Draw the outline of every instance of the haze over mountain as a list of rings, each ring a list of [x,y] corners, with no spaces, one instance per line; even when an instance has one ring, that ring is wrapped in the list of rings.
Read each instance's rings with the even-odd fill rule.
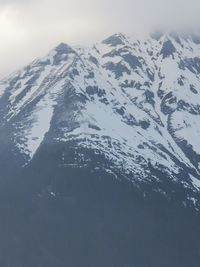
[[[162,28],[174,30],[199,29],[200,21],[199,13],[200,7],[200,2],[197,0],[131,0],[84,0],[27,0],[0,0],[0,55],[1,61],[5,63],[0,65],[0,77],[3,77],[20,68],[27,64],[34,59],[43,55],[53,47],[59,43],[66,40],[67,43],[72,44],[90,45],[95,41],[104,39],[115,32],[121,31],[131,35],[143,35],[153,30]]]

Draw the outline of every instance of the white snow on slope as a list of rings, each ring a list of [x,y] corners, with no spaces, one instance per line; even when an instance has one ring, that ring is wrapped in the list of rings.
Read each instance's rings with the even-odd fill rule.
[[[129,38],[125,38],[118,33],[117,37],[122,38],[125,44],[111,45],[103,43],[98,44],[93,48],[76,48],[74,53],[69,54],[66,60],[66,54],[59,54],[61,60],[57,66],[53,59],[56,54],[56,50],[51,52],[47,57],[32,64],[27,78],[23,70],[20,75],[20,85],[12,89],[9,101],[11,105],[8,115],[9,120],[14,118],[38,97],[41,97],[25,121],[26,122],[21,131],[26,138],[22,142],[16,143],[21,150],[32,158],[38,149],[50,127],[55,106],[57,105],[57,99],[62,91],[62,85],[69,83],[74,89],[74,94],[85,96],[85,102],[82,112],[82,116],[76,117],[74,123],[80,123],[80,127],[69,133],[64,133],[59,141],[65,141],[85,135],[88,139],[87,146],[90,142],[94,148],[96,143],[91,140],[93,135],[99,136],[102,143],[105,136],[117,141],[118,147],[122,146],[120,151],[116,145],[110,153],[124,161],[123,150],[126,155],[126,165],[133,168],[141,168],[136,159],[140,154],[147,162],[150,158],[153,165],[160,163],[170,170],[178,173],[178,168],[170,156],[169,152],[190,168],[194,167],[170,134],[168,130],[168,115],[163,113],[161,107],[163,98],[169,93],[173,91],[174,103],[168,103],[171,108],[176,110],[179,101],[184,101],[196,108],[200,101],[200,95],[191,91],[190,85],[199,90],[200,76],[187,69],[179,69],[179,60],[193,55],[197,56],[200,50],[197,45],[184,42],[184,47],[176,43],[174,39],[168,36],[177,51],[164,59],[160,53],[163,43],[168,39],[164,36],[159,42],[150,38],[140,41]],[[180,116],[176,111],[172,116],[170,125],[177,139],[186,139],[196,152],[200,154],[200,148],[197,139],[199,132],[199,115],[194,115],[181,109]],[[114,70],[107,69],[106,64],[112,62],[113,69],[120,62],[127,71],[119,70],[119,77],[116,79]],[[25,88],[27,83],[38,71],[42,71],[30,88],[21,98],[19,97]],[[99,144],[97,148],[102,150],[109,155],[107,146],[101,148]],[[88,87],[98,91],[88,94]],[[132,56],[128,62],[123,57],[128,55]],[[90,125],[94,125],[101,130],[92,129]],[[169,153],[163,152],[160,146],[164,147]],[[181,77],[184,83],[180,85],[178,81]],[[158,93],[159,89],[163,92],[162,98]],[[142,123],[148,125],[146,129],[142,128]],[[91,56],[96,59],[96,63],[90,60]],[[189,47],[195,52],[189,52]],[[6,88],[0,87],[0,92]],[[147,98],[150,91],[152,95]]]
[[[28,155],[30,159],[32,158],[42,142],[45,136],[45,135],[49,130],[54,110],[54,106],[57,104],[56,99],[58,96],[60,91],[62,91],[62,88],[64,81],[60,81],[62,82],[56,84],[51,90],[48,94],[46,94],[36,106],[34,110],[34,113],[31,119],[31,123],[25,129],[23,133],[26,137],[26,141],[22,144],[18,145],[18,146],[22,152]]]
[[[172,117],[172,121],[174,128],[174,133],[176,137],[180,140],[186,140],[189,146],[190,145],[191,145],[194,151],[198,154],[200,154],[200,140],[199,142],[200,134],[200,116],[197,116],[186,111],[181,111],[173,113]]]
[[[199,180],[193,176],[191,174],[190,176],[193,184],[197,190],[200,190],[200,180]]]

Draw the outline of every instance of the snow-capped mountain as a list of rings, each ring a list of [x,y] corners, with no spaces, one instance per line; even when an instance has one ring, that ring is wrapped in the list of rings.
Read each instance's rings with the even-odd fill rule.
[[[102,267],[161,267],[198,267],[200,258],[199,248],[200,169],[200,144],[199,140],[200,128],[200,34],[155,33],[144,39],[131,38],[120,33],[112,36],[90,48],[74,47],[61,43],[46,56],[34,62],[0,82],[0,206],[1,218],[7,218],[0,221],[1,240],[0,261],[2,266],[22,267],[43,266]],[[6,245],[11,252],[3,253]]]
[[[1,146],[6,145],[10,159],[17,160],[16,167],[27,168],[41,152],[41,148],[46,144],[62,147],[58,155],[60,165],[76,168],[89,168],[94,172],[104,171],[112,175],[130,180],[137,185],[145,183],[164,194],[168,190],[162,186],[161,175],[172,184],[176,184],[186,190],[186,199],[196,205],[199,197],[200,181],[200,147],[198,138],[200,130],[200,39],[192,35],[183,36],[171,33],[169,34],[155,34],[144,40],[135,40],[122,34],[116,34],[90,48],[71,47],[63,43],[58,46],[42,59],[38,59],[22,70],[1,81],[0,88],[0,110]],[[5,149],[2,149],[2,161],[4,166]],[[70,146],[71,156],[67,155]]]

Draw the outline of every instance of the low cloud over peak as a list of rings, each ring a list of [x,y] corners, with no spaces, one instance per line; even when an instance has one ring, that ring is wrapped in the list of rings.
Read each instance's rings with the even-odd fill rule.
[[[199,17],[200,4],[199,0],[121,0],[59,0],[0,0],[0,54],[1,62],[5,62],[0,67],[0,77],[1,77],[29,62],[36,57],[42,55],[62,41],[73,44],[78,44],[89,45],[96,41],[103,39],[113,33],[121,31],[132,35],[135,33],[143,34],[157,28],[182,29],[198,28],[200,24],[200,15]]]

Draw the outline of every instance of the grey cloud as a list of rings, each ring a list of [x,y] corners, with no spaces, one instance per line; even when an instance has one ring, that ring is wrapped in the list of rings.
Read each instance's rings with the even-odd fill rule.
[[[0,65],[0,77],[22,66],[38,56],[42,56],[58,43],[62,41],[71,44],[78,44],[89,45],[115,32],[121,31],[130,34],[147,32],[157,28],[185,28],[200,27],[200,15],[199,17],[200,4],[200,0],[107,0],[10,0],[0,0],[0,60],[5,63]]]

